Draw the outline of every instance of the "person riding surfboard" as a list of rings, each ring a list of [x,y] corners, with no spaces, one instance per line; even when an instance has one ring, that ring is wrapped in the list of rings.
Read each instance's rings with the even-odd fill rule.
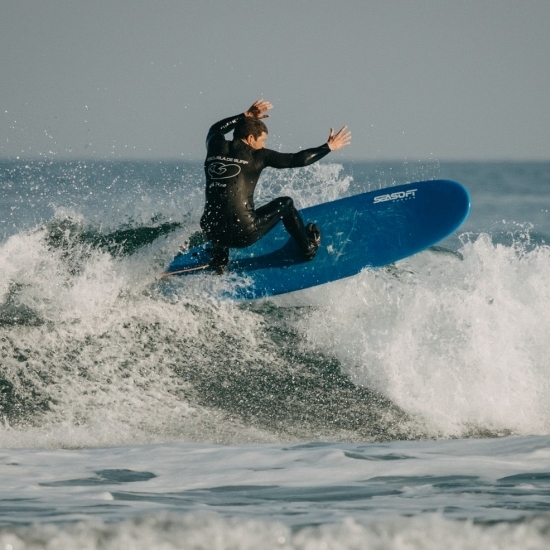
[[[259,99],[244,113],[224,119],[211,126],[206,139],[207,154],[204,166],[206,181],[206,199],[204,211],[200,223],[202,229],[212,244],[212,259],[209,265],[218,273],[222,275],[229,261],[229,249],[249,247],[270,231],[282,220],[286,229],[298,245],[306,260],[312,260],[320,244],[320,229],[311,222],[306,227],[291,197],[280,197],[256,209],[254,203],[254,192],[261,173],[265,167],[281,168],[291,168],[307,166],[316,162],[331,152],[349,145],[352,136],[345,126],[335,133],[331,127],[328,141],[321,146],[294,153],[281,153],[266,148],[267,128],[262,120],[269,117],[266,112],[274,107],[267,101]],[[233,140],[226,140],[224,136],[233,130]]]

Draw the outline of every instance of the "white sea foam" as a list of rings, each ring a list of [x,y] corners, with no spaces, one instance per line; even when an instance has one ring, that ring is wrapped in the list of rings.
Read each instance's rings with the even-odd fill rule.
[[[10,398],[4,400],[4,425],[0,430],[1,446],[90,446],[187,438],[203,440],[263,440],[271,438],[242,427],[237,421],[226,426],[221,424],[216,410],[202,407],[195,402],[193,385],[181,372],[208,370],[241,358],[255,362],[262,357],[255,340],[258,315],[228,302],[219,303],[201,294],[210,282],[199,278],[191,283],[194,291],[182,287],[177,303],[167,299],[159,291],[154,281],[165,261],[158,263],[157,251],[149,247],[133,257],[118,258],[84,244],[73,243],[68,259],[66,250],[48,247],[45,230],[14,235],[0,246],[1,269],[0,288],[6,314],[1,338],[3,378],[11,387]],[[223,343],[232,338],[236,349],[230,352]]]
[[[0,478],[4,503],[3,515],[31,528],[0,528],[0,536],[16,535],[25,542],[37,537],[49,544],[49,532],[67,538],[77,547],[87,547],[74,541],[77,533],[99,545],[124,533],[135,532],[138,540],[151,540],[155,548],[170,531],[186,542],[192,532],[203,538],[218,530],[242,531],[242,542],[247,542],[246,531],[267,537],[274,528],[284,530],[286,540],[347,544],[355,531],[347,529],[352,523],[366,540],[392,532],[406,537],[435,529],[442,535],[458,536],[461,528],[470,529],[469,519],[481,523],[516,522],[535,535],[538,515],[548,508],[548,437],[543,437],[385,443],[377,444],[215,445],[179,443],[76,450],[4,449],[0,455]],[[470,536],[496,535],[498,531],[477,527]],[[540,525],[548,538],[548,515]],[[323,523],[327,528],[310,528]]]
[[[546,550],[550,542],[549,531],[550,521],[545,517],[528,523],[487,526],[476,525],[471,522],[452,522],[437,514],[414,518],[399,518],[364,524],[350,520],[340,523],[308,528],[294,532],[282,524],[251,519],[228,519],[210,515],[194,514],[186,516],[155,515],[111,525],[97,521],[87,521],[68,526],[49,525],[5,528],[0,531],[0,547],[6,550],[72,550],[76,548],[115,550],[122,548],[142,549],[161,548],[165,550],[272,550],[321,550],[325,549],[352,550],[422,550],[441,549],[443,540],[446,548],[457,550],[476,550],[482,548]]]
[[[397,268],[363,273],[357,277],[323,288],[309,291],[309,298],[321,308],[301,324],[310,345],[340,359],[343,367],[356,383],[376,388],[425,425],[435,435],[456,436],[472,430],[509,431],[521,434],[547,433],[550,426],[550,408],[547,397],[550,386],[550,282],[547,275],[550,271],[550,248],[546,246],[526,247],[523,241],[510,246],[494,244],[488,235],[466,240],[460,251],[464,259],[428,251],[397,264]]]

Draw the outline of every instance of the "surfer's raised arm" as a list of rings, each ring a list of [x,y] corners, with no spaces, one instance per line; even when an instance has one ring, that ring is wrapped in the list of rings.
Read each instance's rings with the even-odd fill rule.
[[[351,140],[351,132],[347,130],[347,126],[343,126],[335,135],[332,127],[330,130],[329,139],[327,140],[327,144],[331,151],[337,151],[350,144]]]

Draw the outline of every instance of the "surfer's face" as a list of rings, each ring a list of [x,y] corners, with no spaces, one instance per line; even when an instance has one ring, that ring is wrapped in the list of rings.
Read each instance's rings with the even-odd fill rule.
[[[265,148],[266,144],[267,133],[266,132],[262,132],[262,133],[258,138],[254,138],[254,136],[250,135],[247,137],[246,142],[249,145],[254,149],[261,149]]]

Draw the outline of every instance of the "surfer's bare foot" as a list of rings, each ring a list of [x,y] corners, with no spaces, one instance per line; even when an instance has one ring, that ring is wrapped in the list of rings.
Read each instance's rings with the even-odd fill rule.
[[[311,260],[314,258],[321,243],[321,234],[319,229],[317,225],[313,223],[309,223],[306,227],[306,230],[308,235],[309,243],[308,250],[304,254],[307,260]]]

